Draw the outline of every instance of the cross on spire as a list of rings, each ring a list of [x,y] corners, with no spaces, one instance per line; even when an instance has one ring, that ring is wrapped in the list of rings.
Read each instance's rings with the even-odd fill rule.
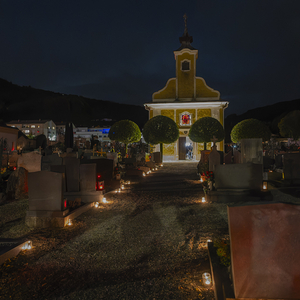
[[[188,34],[187,21],[187,17],[186,13],[183,15],[185,27],[184,29],[184,33],[183,36],[179,38],[180,44],[181,42],[181,47],[178,49],[176,50],[178,51],[182,49],[187,48],[193,50],[195,50],[196,49],[192,47],[191,44],[193,41],[193,37]]]

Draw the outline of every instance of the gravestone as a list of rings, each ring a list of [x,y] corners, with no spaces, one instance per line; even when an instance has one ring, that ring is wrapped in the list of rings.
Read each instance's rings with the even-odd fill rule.
[[[212,150],[209,155],[209,171],[214,171],[216,166],[219,165],[220,165],[220,155],[218,151],[217,150],[216,146],[215,144],[212,148]]]
[[[66,166],[64,165],[51,165],[50,167],[50,171],[53,172],[59,173],[63,174],[63,192],[66,192]]]
[[[278,169],[282,169],[283,167],[283,155],[281,154],[279,154],[275,156],[275,167]]]
[[[7,196],[7,200],[13,200],[24,199],[28,197],[28,172],[25,168],[20,167],[11,174],[8,179],[6,191]]]
[[[113,160],[113,167],[115,167],[117,165],[118,161],[118,154],[115,152],[107,152],[107,159]]]
[[[262,170],[262,165],[256,164],[252,164],[239,164],[217,165],[215,169],[215,186],[217,190],[226,190],[231,189],[236,190],[234,189],[243,190],[261,190],[262,186],[263,175]]]
[[[45,171],[41,171],[39,172],[33,172],[28,174],[29,203],[29,211],[60,211],[64,210],[63,195],[63,174],[53,172]]]
[[[241,142],[241,163],[248,163],[263,164],[263,151],[262,140],[263,139],[260,138],[256,139],[242,139]]]
[[[161,153],[159,152],[153,152],[152,154],[153,160],[155,163],[160,164],[161,164],[162,160],[161,162]]]
[[[95,191],[96,177],[96,164],[80,164],[80,190],[81,192],[88,191]]]
[[[9,157],[9,165],[12,167],[18,166],[17,165],[18,158],[19,156],[17,151],[13,151]]]
[[[232,269],[235,298],[268,299],[300,299],[300,270],[299,266],[300,256],[299,248],[300,250],[300,206],[284,203],[263,203],[238,206],[228,206],[228,219],[231,249],[231,265]]]
[[[63,163],[66,167],[66,188],[67,192],[79,192],[79,170],[80,160],[76,158],[72,157],[66,157],[63,159]]]
[[[39,153],[35,152],[31,152],[27,153],[24,153],[18,157],[18,167],[22,167],[26,169],[29,173],[41,171],[41,157],[42,157]]]
[[[229,152],[225,154],[224,159],[224,163],[227,164],[231,164],[232,162],[233,151],[231,149]]]
[[[104,180],[111,180],[113,177],[114,168],[113,165],[113,161],[109,159],[99,157],[98,159],[85,159],[85,158],[80,161],[81,164],[96,164],[96,172],[101,175],[101,179]]]
[[[234,164],[240,164],[241,162],[241,152],[237,150],[234,149],[233,152],[234,159],[233,160]]]
[[[288,181],[292,184],[300,185],[300,153],[287,153],[283,155],[283,163],[284,181]]]
[[[41,165],[41,170],[44,171],[50,171],[52,165],[62,165],[62,163],[63,159],[56,153],[57,154],[46,155],[48,156],[42,156]]]

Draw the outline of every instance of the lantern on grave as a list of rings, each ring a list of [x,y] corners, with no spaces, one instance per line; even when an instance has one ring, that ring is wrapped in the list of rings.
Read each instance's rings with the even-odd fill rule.
[[[95,202],[95,207],[98,208],[99,207],[99,203],[97,202]]]
[[[202,274],[202,280],[204,285],[207,286],[211,285],[211,275],[208,273],[206,272]]]
[[[69,218],[66,224],[66,225],[71,226],[72,224],[72,220],[70,219]]]
[[[202,197],[202,198],[201,202],[204,203],[206,202],[205,197]]]
[[[267,190],[268,188],[268,183],[269,182],[265,181],[263,183],[263,190]]]

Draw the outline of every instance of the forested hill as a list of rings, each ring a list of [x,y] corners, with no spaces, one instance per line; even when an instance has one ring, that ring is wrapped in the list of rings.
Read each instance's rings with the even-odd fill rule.
[[[295,110],[300,110],[300,98],[295,100],[287,101],[275,103],[275,104],[257,108],[252,109],[240,115],[232,114],[226,117],[225,122],[226,142],[230,142],[230,132],[234,125],[243,120],[252,118],[257,119],[264,122],[269,126],[272,133],[277,134],[279,133],[278,124],[281,119],[289,112]]]
[[[121,104],[109,101],[91,99],[80,96],[57,93],[29,87],[15,85],[3,79],[0,79],[0,118],[6,122],[11,120],[20,119],[51,119],[55,122],[64,122],[70,120],[77,126],[105,125],[105,121],[100,121],[104,119],[111,119],[115,121],[126,119],[134,121],[142,128],[148,119],[148,113],[143,106]],[[230,133],[233,126],[244,119],[254,118],[265,122],[270,128],[273,133],[278,133],[278,129],[277,124],[287,113],[293,110],[300,110],[300,99],[296,100],[281,102],[266,106],[252,109],[240,115],[233,114],[228,116],[225,120],[226,142],[230,142]],[[106,124],[111,126],[111,121]]]
[[[103,119],[111,119],[115,121],[126,119],[132,120],[142,127],[148,119],[148,113],[143,106],[121,104],[109,101],[97,100],[74,95],[70,95],[37,89],[31,87],[19,86],[11,83],[3,79],[0,79],[0,119],[7,121],[18,119],[22,120],[45,119],[50,119],[56,122],[71,120],[77,126],[89,126],[104,123]]]

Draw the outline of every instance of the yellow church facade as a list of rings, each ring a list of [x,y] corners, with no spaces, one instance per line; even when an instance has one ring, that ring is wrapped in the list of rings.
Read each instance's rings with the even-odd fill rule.
[[[201,151],[205,149],[203,143],[195,143],[190,140],[188,136],[189,130],[192,124],[197,120],[203,117],[212,117],[218,120],[224,127],[224,110],[229,103],[220,99],[220,93],[208,86],[203,78],[196,76],[196,61],[198,57],[198,51],[191,46],[192,36],[188,35],[185,18],[185,28],[184,35],[179,38],[181,46],[178,50],[174,51],[174,55],[176,64],[176,78],[172,78],[168,80],[165,87],[152,95],[152,102],[144,104],[145,108],[149,111],[149,119],[155,116],[160,115],[169,117],[175,121],[179,129],[180,134],[179,138],[175,143],[169,144],[164,144],[163,155],[163,161],[174,161],[190,159],[191,160],[199,160]],[[223,141],[217,144],[218,150],[224,151],[224,146]],[[159,146],[153,151],[159,151]],[[211,146],[207,145],[208,150]]]

